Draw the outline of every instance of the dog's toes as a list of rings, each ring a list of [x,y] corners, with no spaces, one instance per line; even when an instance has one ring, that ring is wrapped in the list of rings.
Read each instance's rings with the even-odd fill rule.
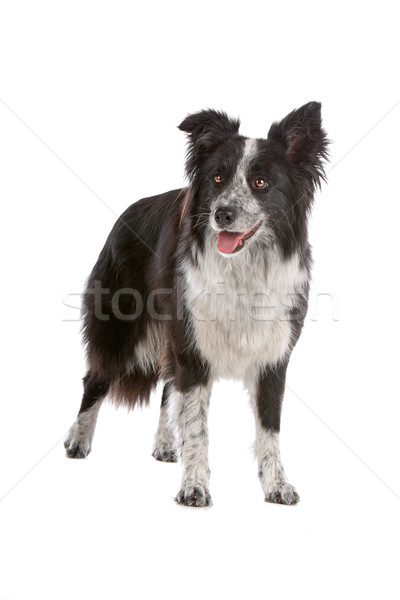
[[[170,462],[174,463],[178,461],[178,458],[176,450],[168,444],[161,444],[153,448],[152,456],[157,460],[163,462]]]
[[[179,504],[192,507],[204,507],[211,506],[212,502],[210,494],[207,488],[199,485],[195,486],[186,486],[181,489],[176,498],[176,502]]]
[[[265,501],[271,503],[281,504],[288,505],[294,505],[298,503],[300,499],[299,495],[294,487],[290,484],[286,482],[278,482],[270,485],[265,495]]]
[[[68,436],[64,443],[64,446],[66,450],[66,454],[68,458],[74,458],[81,459],[87,457],[91,451],[91,445],[89,441],[84,438],[77,440]]]

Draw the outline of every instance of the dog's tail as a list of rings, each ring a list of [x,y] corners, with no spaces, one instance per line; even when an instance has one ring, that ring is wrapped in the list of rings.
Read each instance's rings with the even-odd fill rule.
[[[119,405],[124,405],[131,409],[138,403],[141,405],[149,403],[150,394],[156,386],[161,374],[161,363],[166,344],[165,333],[162,327],[162,323],[156,320],[148,319],[146,323],[145,332],[144,336],[135,342],[132,355],[129,361],[126,363],[124,371],[119,377],[113,379],[110,388],[110,397],[115,404]]]
[[[148,317],[143,319],[139,326],[134,327],[132,323],[119,321],[112,314],[109,321],[98,320],[91,311],[85,315],[84,328],[84,338],[86,342],[86,352],[89,372],[99,380],[107,383],[109,387],[109,397],[116,405],[124,405],[132,410],[138,402],[141,405],[149,402],[150,395],[156,386],[161,374],[161,362],[166,343],[166,337],[161,322]]]
[[[155,388],[159,378],[159,374],[158,370],[145,372],[135,365],[124,374],[112,382],[109,391],[109,396],[113,403],[119,406],[123,405],[131,410],[138,404],[144,405],[149,403],[151,393]]]

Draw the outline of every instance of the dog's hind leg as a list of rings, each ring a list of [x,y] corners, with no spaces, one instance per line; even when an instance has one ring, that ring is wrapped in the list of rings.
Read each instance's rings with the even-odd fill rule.
[[[72,426],[64,443],[66,450],[67,456],[71,458],[85,458],[90,452],[98,415],[102,402],[108,391],[110,386],[109,382],[92,375],[89,372],[84,379],[84,392],[80,409],[76,421]]]
[[[169,405],[173,382],[170,381],[165,384],[162,395],[158,428],[155,436],[152,455],[157,460],[164,462],[177,462],[177,453],[174,436],[168,415],[168,405]]]

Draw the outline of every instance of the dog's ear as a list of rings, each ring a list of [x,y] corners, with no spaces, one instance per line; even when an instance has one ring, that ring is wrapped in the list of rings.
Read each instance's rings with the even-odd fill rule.
[[[210,140],[214,137],[220,138],[229,135],[237,133],[240,125],[239,120],[229,118],[225,112],[208,109],[187,116],[178,127],[180,130],[190,134],[192,141],[199,137],[205,137]]]
[[[187,116],[178,127],[182,131],[188,133],[188,145],[186,169],[189,178],[193,178],[197,172],[205,155],[227,137],[238,133],[240,124],[239,120],[230,118],[223,112],[210,109],[191,114]]]
[[[321,181],[325,179],[324,163],[323,161],[328,159],[328,154],[327,149],[329,142],[321,122],[321,104],[318,102],[309,102],[298,109],[291,112],[285,118],[279,122],[273,123],[268,134],[268,139],[274,140],[282,144],[285,148],[288,159],[295,165],[303,168],[305,172],[311,179],[314,185],[320,185]]]

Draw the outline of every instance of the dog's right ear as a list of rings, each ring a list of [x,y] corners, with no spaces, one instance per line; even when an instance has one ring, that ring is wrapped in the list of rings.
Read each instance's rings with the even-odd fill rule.
[[[189,179],[193,179],[197,173],[205,155],[227,137],[237,134],[239,129],[240,123],[238,119],[230,119],[225,112],[209,109],[192,114],[187,116],[178,127],[182,131],[188,133],[188,144],[186,170]]]

